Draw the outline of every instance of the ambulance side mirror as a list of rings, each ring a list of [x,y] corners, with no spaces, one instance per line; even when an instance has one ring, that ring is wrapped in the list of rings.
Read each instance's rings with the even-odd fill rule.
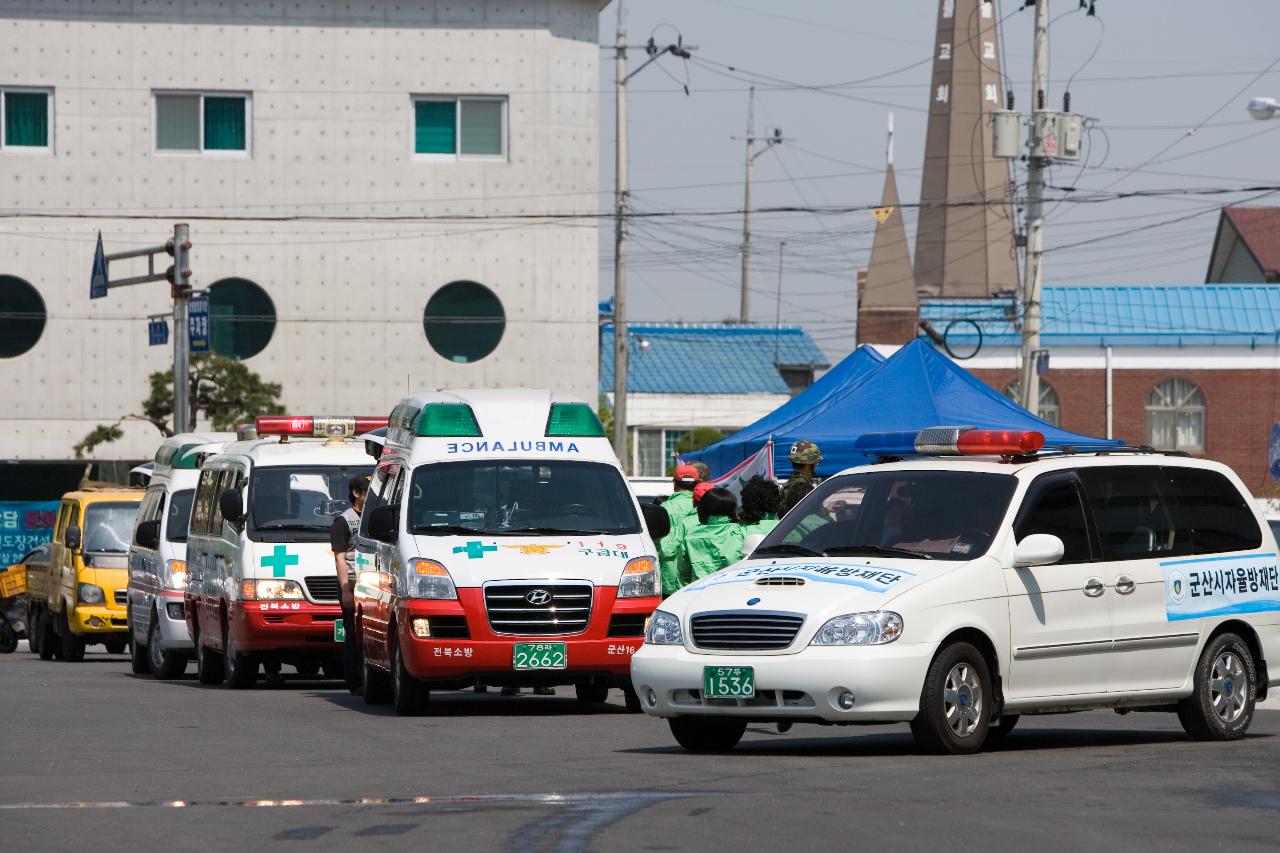
[[[367,530],[369,536],[377,541],[393,545],[398,539],[399,504],[387,504],[373,509],[369,516]]]
[[[78,525],[72,524],[66,528],[64,536],[64,541],[66,548],[72,551],[76,551],[80,550],[82,543],[82,534],[81,529]]]
[[[221,514],[224,520],[233,524],[240,524],[246,518],[242,499],[239,493],[233,490],[228,490],[220,495],[219,504]]]
[[[661,506],[650,504],[642,504],[641,508],[647,530],[651,538],[655,543],[668,535],[671,529],[670,517],[667,511]]]
[[[160,522],[157,518],[140,522],[137,526],[134,537],[135,544],[139,547],[151,550],[156,549],[159,544]]]

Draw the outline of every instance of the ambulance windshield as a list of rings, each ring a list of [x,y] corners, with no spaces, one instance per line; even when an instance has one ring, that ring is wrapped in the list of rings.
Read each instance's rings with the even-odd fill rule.
[[[493,535],[623,534],[638,533],[641,529],[630,491],[618,470],[607,464],[561,460],[476,460],[424,465],[414,469],[409,496],[409,530],[420,535],[465,535],[472,532]]]
[[[371,466],[273,466],[256,468],[251,476],[249,496],[251,522],[255,532],[297,532],[322,538],[327,536],[334,518],[349,507],[349,481],[354,475],[371,473]]]

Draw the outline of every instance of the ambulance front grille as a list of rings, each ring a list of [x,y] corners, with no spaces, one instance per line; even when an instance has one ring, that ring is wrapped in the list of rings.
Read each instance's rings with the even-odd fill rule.
[[[490,627],[496,634],[520,636],[557,636],[585,633],[589,623],[593,601],[593,587],[589,584],[520,582],[487,584],[484,589],[485,603]]]
[[[308,576],[304,579],[309,597],[314,601],[334,603],[339,601],[339,588],[336,574],[317,576]]]

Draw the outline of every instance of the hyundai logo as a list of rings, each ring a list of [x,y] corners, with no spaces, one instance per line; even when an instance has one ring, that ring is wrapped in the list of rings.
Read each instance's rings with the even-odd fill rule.
[[[746,602],[748,606],[753,606],[759,603],[761,599],[757,597],[753,597]]]
[[[524,597],[527,603],[536,606],[546,606],[552,601],[552,594],[548,591],[544,589],[534,589],[527,593]]]

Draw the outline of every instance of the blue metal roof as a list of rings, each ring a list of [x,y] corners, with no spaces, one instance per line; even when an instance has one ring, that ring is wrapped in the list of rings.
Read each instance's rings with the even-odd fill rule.
[[[829,364],[821,350],[803,329],[797,326],[783,327],[715,324],[632,324],[627,325],[630,334],[628,390],[637,393],[697,393],[704,394],[757,393],[788,394],[789,390],[776,365],[809,365],[825,367]],[[600,391],[612,391],[614,366],[613,351],[613,325],[609,324],[601,327]]]
[[[1055,286],[1042,289],[1042,342],[1049,346],[1118,346],[1271,345],[1280,343],[1280,285],[1141,285],[1137,286]],[[972,322],[981,327],[983,346],[1018,346],[1020,335],[1013,323],[1013,303],[1008,299],[962,299],[933,297],[922,300],[920,314],[953,345],[972,346],[979,340]]]

